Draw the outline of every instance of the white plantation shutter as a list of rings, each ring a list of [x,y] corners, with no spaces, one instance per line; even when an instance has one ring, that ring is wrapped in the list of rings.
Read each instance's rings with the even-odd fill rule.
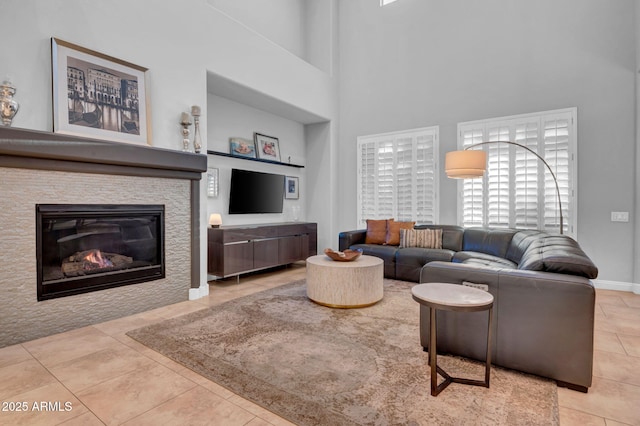
[[[487,160],[488,164],[487,169],[487,204],[486,208],[487,216],[487,221],[495,227],[509,227],[510,205],[510,157],[509,152],[510,146],[507,144],[494,144],[485,146],[488,151]],[[488,129],[488,140],[492,141],[509,140],[509,128],[505,126],[497,126]]]
[[[358,217],[374,217],[377,205],[376,188],[377,173],[376,166],[376,153],[377,147],[373,144],[364,144],[358,146],[359,187],[361,187],[361,192],[362,201],[358,206]]]
[[[523,229],[542,229],[543,224],[538,215],[538,205],[542,205],[542,199],[539,195],[538,189],[543,186],[541,185],[543,173],[547,170],[537,157],[526,150],[515,148],[514,179],[516,197],[515,198],[514,215],[515,227]],[[539,124],[537,120],[518,124],[515,128],[515,137],[514,141],[531,149],[535,152],[538,152],[538,144]]]
[[[466,179],[462,181],[462,222],[466,226],[483,226],[485,215],[484,202],[484,185],[482,179]],[[464,148],[483,141],[483,131],[478,129],[469,128],[462,131],[461,135],[462,139],[462,147]],[[473,149],[481,149],[479,148],[470,148]]]
[[[560,218],[555,183],[549,171],[537,157],[523,148],[507,144],[486,144],[472,149],[484,149],[487,153],[487,171],[482,178],[463,180],[460,184],[459,222],[464,226],[514,227],[524,229],[537,229],[559,232]],[[460,149],[482,142],[491,141],[511,141],[528,147],[546,160],[556,175],[560,189],[565,233],[576,235],[576,163],[576,108],[463,123],[458,124],[459,145]]]
[[[394,148],[393,140],[380,141],[378,148],[377,181],[377,204],[376,213],[382,217],[392,217],[394,208],[394,192],[395,188]]]
[[[406,221],[412,219],[414,211],[414,202],[413,197],[414,187],[414,172],[416,168],[413,161],[415,157],[413,139],[410,137],[399,137],[396,141],[396,177],[395,175],[396,184],[397,200],[396,205],[397,209],[395,214],[392,214],[388,217],[393,217],[400,221]]]
[[[570,151],[570,140],[569,136],[571,119],[559,116],[553,115],[543,118],[544,142],[544,157],[556,174],[562,203],[564,217],[570,217],[574,207],[570,200],[570,193],[575,190],[571,171],[570,158],[576,154]],[[545,194],[544,203],[545,207],[544,212],[545,229],[559,229],[560,218],[556,196],[552,197],[556,192],[554,180],[550,173],[546,169],[544,182]]]
[[[423,132],[415,136],[416,143],[414,144],[415,160],[415,171],[413,175],[414,180],[412,184],[414,191],[412,195],[414,210],[410,220],[414,220],[418,223],[427,224],[433,224],[438,223],[438,214],[437,195],[439,187],[438,182],[437,166],[438,152],[437,146],[438,128],[430,132]]]
[[[415,221],[419,223],[437,223],[437,191],[438,187],[436,170],[438,127],[431,127],[384,134],[358,137],[358,209],[358,227],[366,227],[366,219],[382,219],[393,218],[398,221]]]

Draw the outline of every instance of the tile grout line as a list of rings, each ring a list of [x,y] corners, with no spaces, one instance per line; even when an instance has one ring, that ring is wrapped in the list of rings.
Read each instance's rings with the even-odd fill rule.
[[[565,406],[559,405],[559,407],[573,411],[584,414],[584,415],[596,417],[603,420],[605,422],[605,426],[606,426],[606,420],[608,419],[602,416],[593,414],[576,408]],[[609,419],[613,421],[615,420],[613,419]]]
[[[629,354],[625,346],[617,332],[616,331],[615,336],[618,342],[622,348],[625,353],[626,356],[633,356]]]
[[[77,399],[82,406],[97,419],[102,423],[105,424],[100,417],[89,408],[82,400],[78,395],[70,389],[52,372],[37,358],[25,347],[21,344],[24,350],[40,365],[55,381],[72,395],[76,399]],[[68,419],[64,420],[63,423],[76,418],[84,414],[79,414]],[[44,387],[42,386],[35,388],[31,389],[30,391]]]

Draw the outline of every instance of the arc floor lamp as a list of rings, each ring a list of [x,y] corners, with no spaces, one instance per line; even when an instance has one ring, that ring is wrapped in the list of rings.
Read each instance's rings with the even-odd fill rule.
[[[473,150],[470,148],[491,144],[507,144],[519,147],[528,151],[534,155],[546,166],[554,180],[558,202],[560,217],[560,234],[563,234],[564,223],[561,199],[558,182],[555,174],[547,162],[537,153],[524,145],[510,141],[485,141],[468,146],[464,150],[447,152],[445,158],[445,170],[448,177],[458,179],[468,179],[482,177],[487,168],[486,163],[487,156],[485,151],[479,150]]]

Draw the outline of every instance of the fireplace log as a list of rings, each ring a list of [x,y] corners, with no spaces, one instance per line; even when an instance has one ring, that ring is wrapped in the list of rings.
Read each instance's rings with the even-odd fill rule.
[[[63,260],[61,267],[65,276],[69,277],[83,275],[90,273],[106,272],[119,269],[123,269],[127,265],[133,263],[133,258],[131,257],[113,253],[102,253],[94,249],[76,253]],[[97,252],[104,258],[110,261],[111,265],[107,266],[100,266],[96,263],[86,259]]]
[[[84,262],[72,262],[64,261],[62,265],[62,270],[65,276],[69,277],[70,276],[82,275],[85,268]]]

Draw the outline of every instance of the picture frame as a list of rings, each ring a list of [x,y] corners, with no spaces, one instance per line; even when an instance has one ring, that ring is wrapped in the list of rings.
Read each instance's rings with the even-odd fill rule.
[[[259,159],[263,159],[280,162],[279,142],[278,138],[258,133],[254,133],[254,139],[256,147],[257,156]]]
[[[247,158],[256,158],[256,151],[255,142],[248,139],[238,138],[234,137],[229,139],[230,143],[230,152],[233,156],[237,156]]]
[[[285,199],[299,199],[299,177],[285,176]]]
[[[65,41],[55,38],[51,38],[53,97],[53,132],[58,133],[134,144],[151,145],[151,117],[147,85],[148,69]]]

